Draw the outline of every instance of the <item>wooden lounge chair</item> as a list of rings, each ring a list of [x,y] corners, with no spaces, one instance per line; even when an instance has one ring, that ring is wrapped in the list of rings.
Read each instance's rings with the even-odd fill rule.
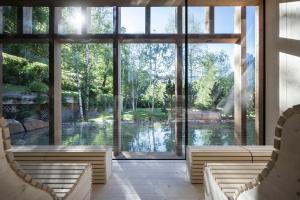
[[[287,109],[278,120],[276,129],[275,131],[274,150],[272,154],[272,159],[264,168],[263,164],[253,163],[245,164],[238,163],[234,164],[218,163],[207,163],[204,172],[204,177],[205,199],[208,200],[300,200],[300,104],[291,108]]]
[[[74,200],[89,200],[91,193],[91,185],[92,179],[91,174],[92,172],[90,164],[80,163],[81,164],[65,163],[27,163],[21,166],[18,162],[17,163],[11,150],[10,137],[10,133],[4,118],[0,118],[0,199],[7,200],[51,200],[55,199]]]

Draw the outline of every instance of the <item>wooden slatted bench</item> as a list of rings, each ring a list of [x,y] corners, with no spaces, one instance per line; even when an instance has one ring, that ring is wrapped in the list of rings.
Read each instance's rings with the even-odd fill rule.
[[[14,154],[15,158],[20,164],[25,166],[26,164],[39,163],[90,163],[92,166],[92,180],[94,184],[105,184],[108,179],[109,179],[111,172],[112,152],[112,148],[108,147],[90,146],[13,146],[12,150]],[[65,171],[67,176],[67,170],[63,170]]]
[[[27,163],[20,165],[16,160],[11,148],[10,134],[7,122],[4,118],[0,118],[0,194],[0,199],[11,200],[21,199],[24,200],[90,200],[92,187],[91,185],[92,181],[92,168],[90,163],[47,163],[43,164],[39,163]]]
[[[264,168],[268,165],[265,163],[206,163],[206,167],[204,172],[205,180],[210,183],[205,183],[213,187],[206,187],[207,191],[206,192],[214,196],[213,199],[223,199],[223,197],[215,195],[225,195],[229,199],[233,197],[240,187],[245,186],[256,178],[258,174],[262,172]],[[214,187],[210,182],[218,184]],[[219,190],[223,191],[221,193],[214,190]]]
[[[273,147],[269,146],[187,146],[187,170],[189,178],[191,183],[196,184],[203,184],[203,171],[205,163],[267,163],[271,158]]]
[[[277,122],[277,125],[275,129],[274,148],[272,152],[271,160],[266,165],[258,162],[267,158],[267,152],[258,153],[262,150],[261,147],[250,147],[251,153],[253,157],[253,163],[245,164],[243,165],[239,163],[232,164],[224,163],[206,163],[204,171],[204,191],[206,200],[281,200],[285,199],[292,200],[300,199],[300,192],[299,188],[300,178],[300,155],[300,147],[299,143],[300,139],[300,105],[295,105],[282,113]],[[256,158],[257,154],[261,157]]]
[[[71,190],[73,188],[77,181],[83,173],[86,168],[87,164],[81,163],[48,163],[50,164],[44,163],[24,163],[19,166],[24,170],[24,172],[31,176],[33,181],[36,181],[42,184],[48,185],[56,194],[56,196],[63,199]],[[90,180],[86,179],[88,180],[84,180],[84,184],[91,184]]]

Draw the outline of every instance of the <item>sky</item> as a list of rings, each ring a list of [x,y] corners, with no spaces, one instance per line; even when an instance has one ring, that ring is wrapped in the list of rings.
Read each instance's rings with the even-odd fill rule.
[[[151,33],[166,33],[166,27],[168,27],[168,33],[172,33],[176,30],[175,26],[173,27],[168,26],[170,23],[175,24],[176,14],[176,7],[151,7]],[[145,33],[145,8],[141,7],[137,7],[131,8],[127,7],[123,7],[121,11],[121,26],[126,28],[126,33]],[[234,7],[215,7],[215,33],[234,33]],[[247,53],[255,55],[255,7],[247,7]],[[205,15],[203,7],[189,7],[189,17],[193,17],[199,24],[199,29],[197,29],[198,33],[203,32],[204,26],[204,19]],[[234,54],[234,45],[230,44],[207,44],[208,48],[213,51],[219,51],[223,50],[227,52],[229,56]],[[231,56],[231,62],[233,62],[233,56]]]

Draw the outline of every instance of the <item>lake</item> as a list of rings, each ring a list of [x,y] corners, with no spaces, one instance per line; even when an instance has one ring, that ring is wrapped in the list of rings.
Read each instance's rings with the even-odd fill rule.
[[[175,123],[157,122],[144,122],[134,123],[122,122],[121,127],[121,135],[122,151],[137,152],[175,152]],[[113,142],[113,137],[112,133],[113,127],[111,122],[84,122],[80,123],[66,123],[62,124],[62,145],[105,145],[112,146]],[[188,139],[188,145],[233,145],[236,143],[234,139],[234,123],[230,121],[225,122],[207,123],[189,122]],[[48,145],[48,129],[41,129],[36,131],[24,133],[15,134],[11,137],[13,145]],[[254,120],[248,120],[247,128],[248,134],[247,139],[247,143],[251,145],[255,144]],[[183,134],[183,144],[185,140],[185,134]]]

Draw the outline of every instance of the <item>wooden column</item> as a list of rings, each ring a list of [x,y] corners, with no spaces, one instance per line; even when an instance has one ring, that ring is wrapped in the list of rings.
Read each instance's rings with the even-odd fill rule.
[[[18,35],[22,35],[23,33],[23,7],[18,7],[17,10],[17,33]]]
[[[213,6],[206,8],[206,12],[205,27],[206,28],[205,32],[210,34],[214,34],[215,30],[214,32],[214,18],[215,18],[214,16],[215,10]]]
[[[118,40],[118,36],[120,24],[120,8],[118,7],[114,7],[113,14],[114,28],[113,49],[113,84],[114,106],[114,114],[113,119],[114,117],[113,126],[113,147],[114,155],[117,156],[120,154],[121,150],[121,109],[122,104],[121,89],[121,72],[120,59],[121,59],[119,42]]]
[[[3,91],[4,87],[3,78],[3,46],[4,45],[0,44],[0,117],[4,116],[3,115],[2,112],[3,114],[2,110],[3,112]]]
[[[151,8],[150,6],[146,6],[145,11],[145,32],[148,36],[151,32]]]
[[[23,7],[23,33],[26,34],[32,34],[33,27],[32,20],[33,16],[32,15],[32,7]]]
[[[4,116],[2,115],[3,103],[3,46],[4,45],[0,44],[0,117]],[[4,25],[3,21],[4,23],[3,16],[3,7],[0,6],[0,34],[2,34],[4,29]]]
[[[49,42],[49,144],[51,145],[55,144],[56,145],[60,145],[61,143],[62,129],[61,125],[62,121],[61,114],[61,65],[60,60],[61,56],[60,51],[60,44],[55,41],[54,36],[55,31],[57,31],[57,22],[60,17],[60,9],[56,10],[54,7],[50,7],[49,26],[50,41]]]
[[[4,28],[4,24],[3,11],[3,7],[0,6],[0,34],[3,34]]]
[[[255,75],[256,79],[255,84],[255,122],[256,144],[258,145],[264,145],[265,143],[265,132],[264,123],[265,125],[264,118],[265,118],[264,113],[264,93],[265,77],[264,54],[264,5],[262,0],[260,5],[256,7],[256,26],[255,24],[256,30],[256,46],[255,71]]]
[[[235,45],[235,60],[234,83],[234,111],[235,131],[234,129],[235,135],[235,143],[245,145],[247,144],[247,131],[246,127],[247,123],[246,114],[246,98],[247,86],[246,67],[247,69],[246,62],[246,7],[236,7],[235,14],[235,33],[241,33],[241,40],[239,45]]]
[[[181,40],[177,42],[177,59],[176,72],[175,95],[176,99],[175,112],[175,135],[176,151],[176,155],[178,156],[182,156],[183,152],[183,139],[182,141],[183,133],[183,45]],[[183,29],[182,16],[182,7],[180,6],[178,7],[177,8],[177,32],[179,35],[182,34]]]

